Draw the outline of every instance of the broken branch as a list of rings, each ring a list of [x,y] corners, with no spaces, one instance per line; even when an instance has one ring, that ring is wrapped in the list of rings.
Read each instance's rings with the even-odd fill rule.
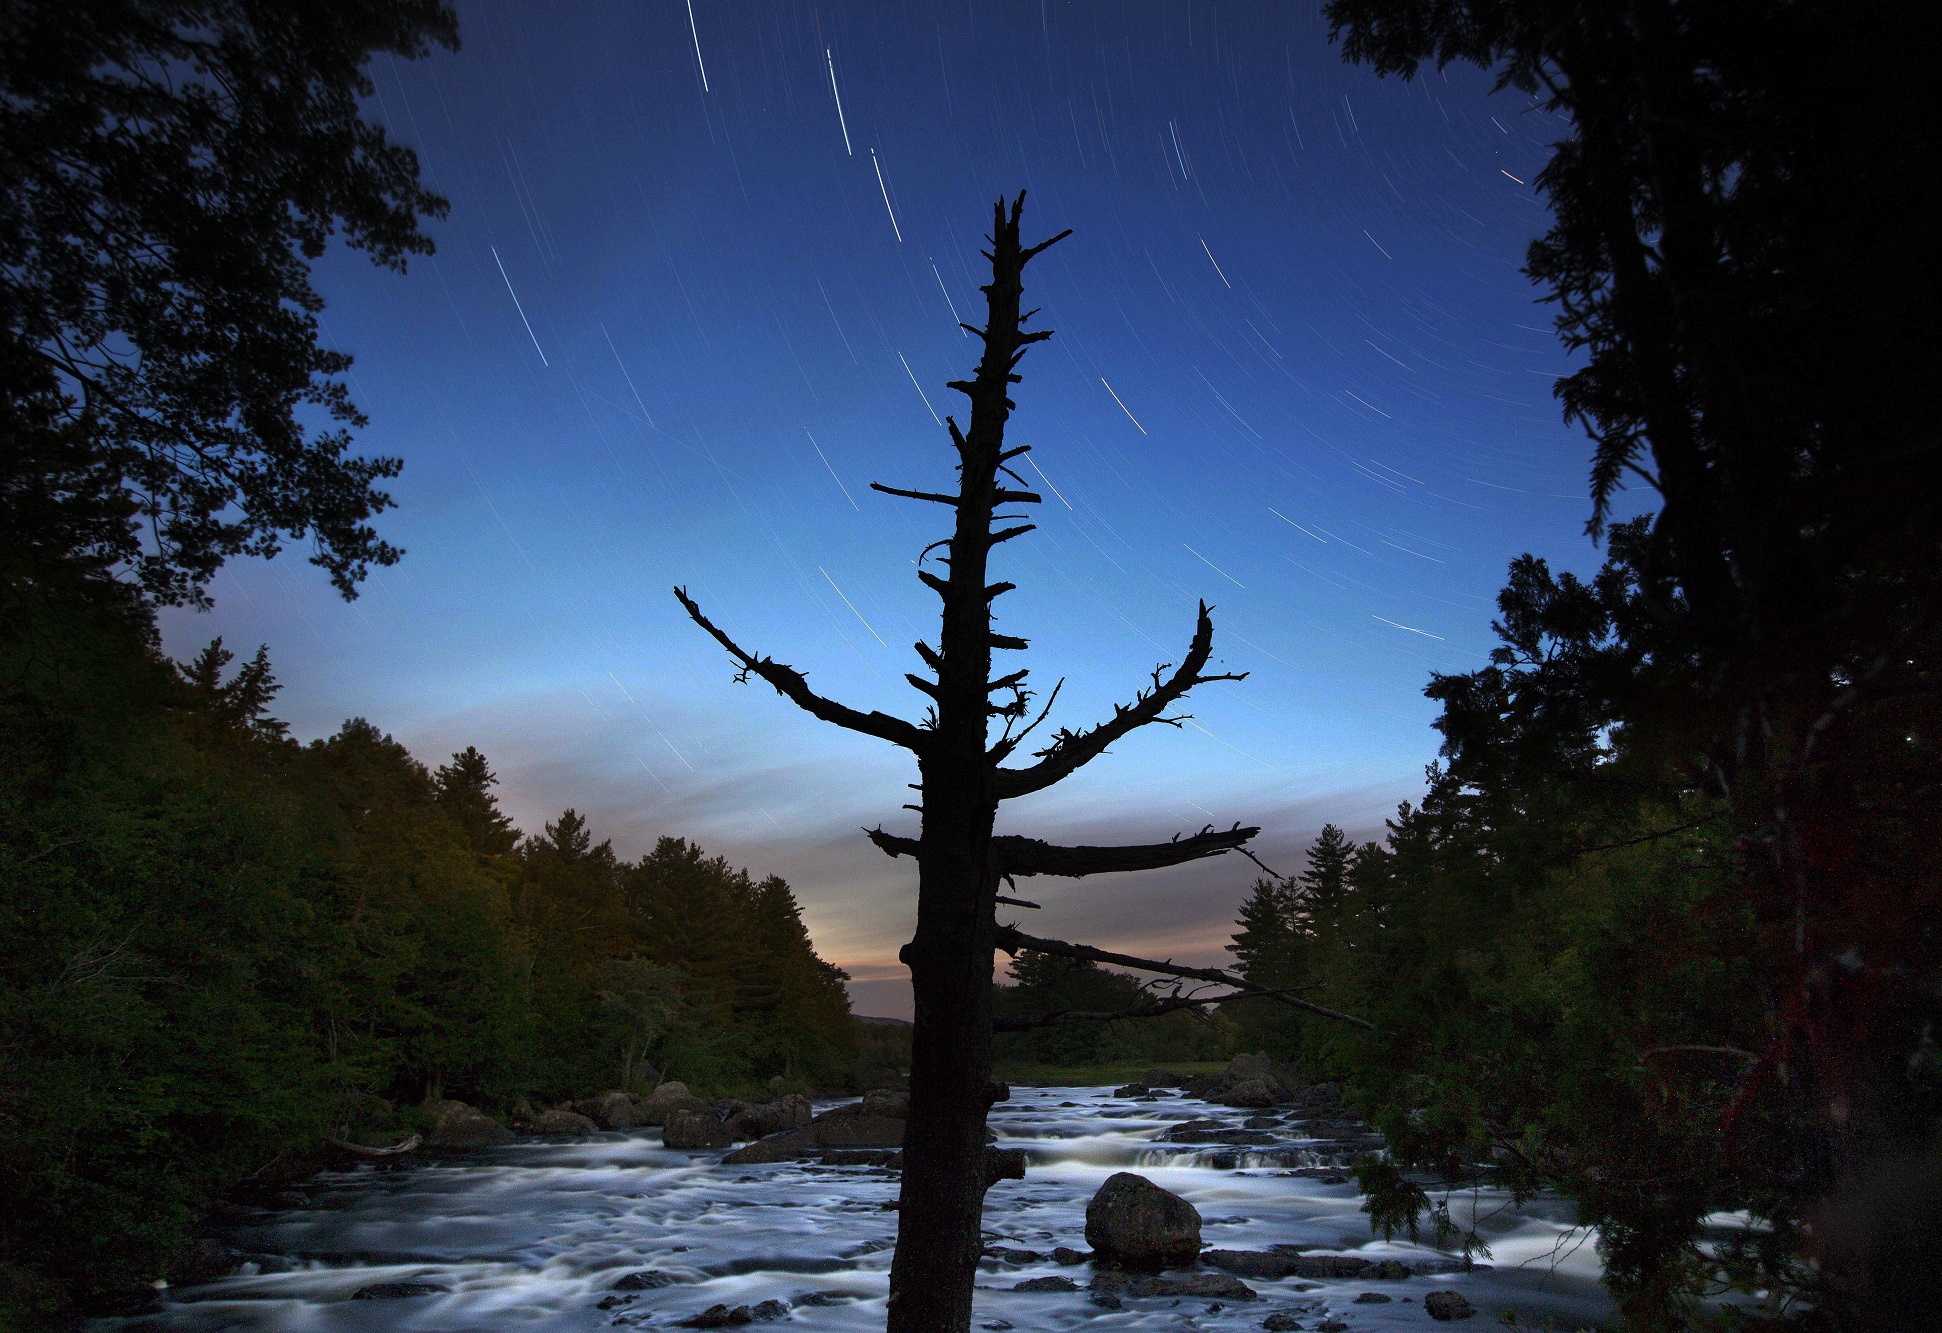
[[[866,714],[819,695],[810,690],[802,673],[790,666],[750,654],[714,625],[680,586],[673,591],[692,619],[720,643],[739,664],[744,678],[749,674],[759,676],[786,698],[819,719],[864,734],[875,736],[921,754],[929,742],[923,730],[906,720],[875,711]]]

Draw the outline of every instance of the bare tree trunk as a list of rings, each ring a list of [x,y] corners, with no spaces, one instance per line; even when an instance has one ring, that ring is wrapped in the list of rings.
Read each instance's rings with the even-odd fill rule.
[[[912,977],[915,1017],[897,1246],[890,1275],[889,1333],[963,1333],[970,1325],[974,1281],[982,1251],[982,1201],[993,1180],[1021,1176],[1022,1163],[986,1149],[986,1115],[1009,1091],[991,1080],[993,949],[1029,939],[995,920],[1000,879],[1041,874],[1074,877],[1176,865],[1234,850],[1259,831],[1241,827],[1133,847],[1057,847],[1021,837],[993,837],[999,802],[1053,786],[1138,727],[1181,721],[1165,711],[1199,684],[1241,676],[1203,673],[1211,653],[1212,623],[1203,603],[1189,650],[1177,668],[1156,667],[1149,687],[1099,725],[1077,732],[1061,728],[1022,768],[1003,766],[1050,711],[1050,699],[1030,723],[1025,669],[992,678],[993,649],[1024,650],[1026,640],[992,630],[992,602],[1014,585],[986,583],[991,549],[1033,529],[996,511],[1040,500],[1006,464],[1030,449],[1003,446],[1016,367],[1026,349],[1052,334],[1023,331],[1022,274],[1028,261],[1069,232],[1028,248],[1019,241],[1023,194],[1008,209],[1001,199],[994,212],[985,328],[965,327],[984,341],[976,378],[950,384],[972,402],[969,431],[946,419],[960,465],[956,495],[873,485],[875,490],[954,509],[947,580],[919,566],[919,578],[943,600],[939,649],[914,645],[937,679],[906,676],[933,704],[924,726],[876,712],[865,714],[813,693],[796,669],[742,649],[677,588],[684,609],[740,664],[739,680],[756,675],[813,716],[912,750],[922,779],[921,832],[916,840],[876,829],[870,836],[889,856],[913,855],[919,863],[918,929],[900,954]],[[1116,964],[1240,988],[1247,983],[1219,973],[1035,939],[1029,945],[1094,954]],[[1282,992],[1268,992],[1313,1012],[1360,1023]],[[1177,1000],[1144,1011],[1162,1014],[1189,1002]],[[1003,719],[1002,735],[990,738],[992,719]]]
[[[917,929],[901,954],[913,977],[914,1019],[909,1113],[904,1148],[898,1243],[891,1272],[888,1314],[889,1333],[932,1333],[969,1328],[974,1277],[981,1253],[986,1114],[1001,1093],[991,1082],[991,1003],[997,874],[991,838],[998,801],[986,744],[991,711],[992,599],[986,583],[994,510],[1001,499],[1026,499],[1028,493],[1000,491],[998,484],[1013,368],[1025,345],[1019,304],[1027,255],[1018,241],[1023,194],[1007,219],[1002,203],[995,212],[983,353],[974,382],[954,385],[971,399],[970,430],[958,438],[960,481],[946,584],[938,589],[943,603],[936,669],[934,747],[920,762],[923,789]]]

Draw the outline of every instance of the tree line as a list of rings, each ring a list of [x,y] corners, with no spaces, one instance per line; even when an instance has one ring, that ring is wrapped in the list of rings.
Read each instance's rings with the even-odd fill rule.
[[[161,1276],[204,1208],[237,1181],[300,1168],[328,1135],[406,1127],[427,1097],[448,1096],[499,1110],[676,1078],[704,1090],[829,1086],[848,1078],[855,1054],[843,972],[817,956],[786,882],[756,877],[680,838],[665,837],[639,859],[623,859],[572,809],[527,836],[498,808],[487,758],[469,747],[432,769],[363,718],[304,746],[269,711],[277,688],[265,652],[237,665],[218,640],[185,667],[162,658],[139,607],[89,617],[51,611],[0,649],[0,668],[16,685],[0,708],[0,805],[8,830],[0,860],[0,1198],[0,1257],[18,1302],[43,1307],[111,1298],[131,1282]]]

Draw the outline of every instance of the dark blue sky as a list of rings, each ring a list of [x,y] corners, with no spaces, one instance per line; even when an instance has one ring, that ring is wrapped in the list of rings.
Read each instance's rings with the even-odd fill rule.
[[[1039,684],[1069,678],[1053,722],[1083,725],[1183,650],[1198,597],[1216,604],[1217,658],[1251,678],[1204,691],[1183,729],[1150,728],[1068,784],[1000,815],[1010,830],[1144,840],[1213,821],[1261,822],[1266,853],[1290,867],[1324,818],[1370,832],[1435,755],[1426,675],[1481,665],[1506,562],[1527,549],[1584,569],[1587,443],[1561,422],[1550,384],[1568,365],[1518,264],[1546,217],[1529,184],[1562,126],[1472,71],[1399,84],[1342,64],[1313,3],[726,3],[685,0],[539,4],[462,3],[464,51],[419,64],[382,63],[372,107],[453,203],[435,256],[400,278],[338,253],[322,265],[328,340],[358,356],[352,389],[372,418],[360,447],[407,459],[383,532],[409,552],[346,607],[299,558],[226,570],[213,614],[168,616],[167,644],[180,657],[217,632],[243,648],[267,641],[285,684],[283,711],[306,738],[364,714],[432,762],[475,742],[496,762],[509,808],[529,830],[571,804],[630,855],[676,833],[795,884],[820,948],[856,972],[861,1010],[903,1011],[895,952],[913,917],[914,873],[863,843],[860,824],[902,825],[906,757],[799,716],[765,687],[742,687],[668,594],[683,582],[744,645],[796,664],[827,694],[918,716],[909,642],[933,634],[935,599],[914,580],[914,557],[942,531],[937,511],[869,492],[868,482],[948,487],[951,454],[941,426],[976,350],[954,323],[979,314],[980,240],[995,196],[1027,187],[1026,236],[1075,231],[1028,272],[1028,297],[1059,336],[1026,359],[1011,440],[1034,444],[1042,530],[1004,550],[1004,629],[1027,636]],[[1168,875],[1046,888],[1035,926],[1180,957],[1215,957],[1253,868],[1235,859]]]

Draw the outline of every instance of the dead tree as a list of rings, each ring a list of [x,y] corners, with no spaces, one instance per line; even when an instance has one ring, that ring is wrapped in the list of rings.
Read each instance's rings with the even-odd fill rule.
[[[1173,866],[1239,848],[1259,831],[1237,825],[1142,847],[1065,847],[992,833],[999,802],[1050,788],[1140,726],[1180,722],[1166,711],[1197,685],[1242,675],[1206,674],[1213,628],[1204,602],[1189,649],[1180,664],[1155,669],[1150,686],[1096,727],[1057,731],[1028,764],[1006,765],[1050,710],[1051,698],[1030,722],[1025,669],[992,676],[992,650],[1024,650],[1026,640],[993,630],[992,603],[1015,585],[987,580],[991,551],[1035,527],[1000,510],[1041,500],[1008,465],[1030,448],[1003,444],[1016,368],[1026,350],[1052,333],[1023,331],[1033,312],[1020,313],[1025,264],[1070,231],[1028,248],[1019,241],[1023,192],[1007,211],[1002,198],[994,210],[986,327],[963,326],[984,341],[975,379],[949,384],[970,399],[969,431],[947,420],[960,474],[956,495],[873,484],[875,490],[952,509],[956,520],[941,560],[948,578],[920,567],[918,576],[943,602],[938,648],[919,641],[914,649],[936,678],[906,676],[932,703],[922,726],[881,712],[862,713],[814,693],[800,671],[738,647],[680,588],[675,591],[686,610],[740,665],[739,680],[755,675],[817,718],[906,747],[917,757],[922,830],[914,840],[877,830],[869,835],[886,854],[914,856],[919,866],[918,922],[900,957],[911,972],[915,1012],[898,1240],[891,1272],[888,1323],[890,1333],[959,1333],[969,1327],[985,1190],[996,1179],[1017,1175],[1016,1164],[987,1156],[987,1110],[1009,1090],[991,1079],[993,950],[1036,949],[1260,993],[1330,1017],[1348,1018],[1283,992],[1269,992],[1221,970],[1192,968],[1023,935],[995,918],[999,904],[1032,905],[999,895],[1000,883],[1031,875],[1079,876]],[[1178,1011],[1192,996],[1152,1002],[1130,1017]],[[1047,1022],[1101,1015],[1052,1015]]]

